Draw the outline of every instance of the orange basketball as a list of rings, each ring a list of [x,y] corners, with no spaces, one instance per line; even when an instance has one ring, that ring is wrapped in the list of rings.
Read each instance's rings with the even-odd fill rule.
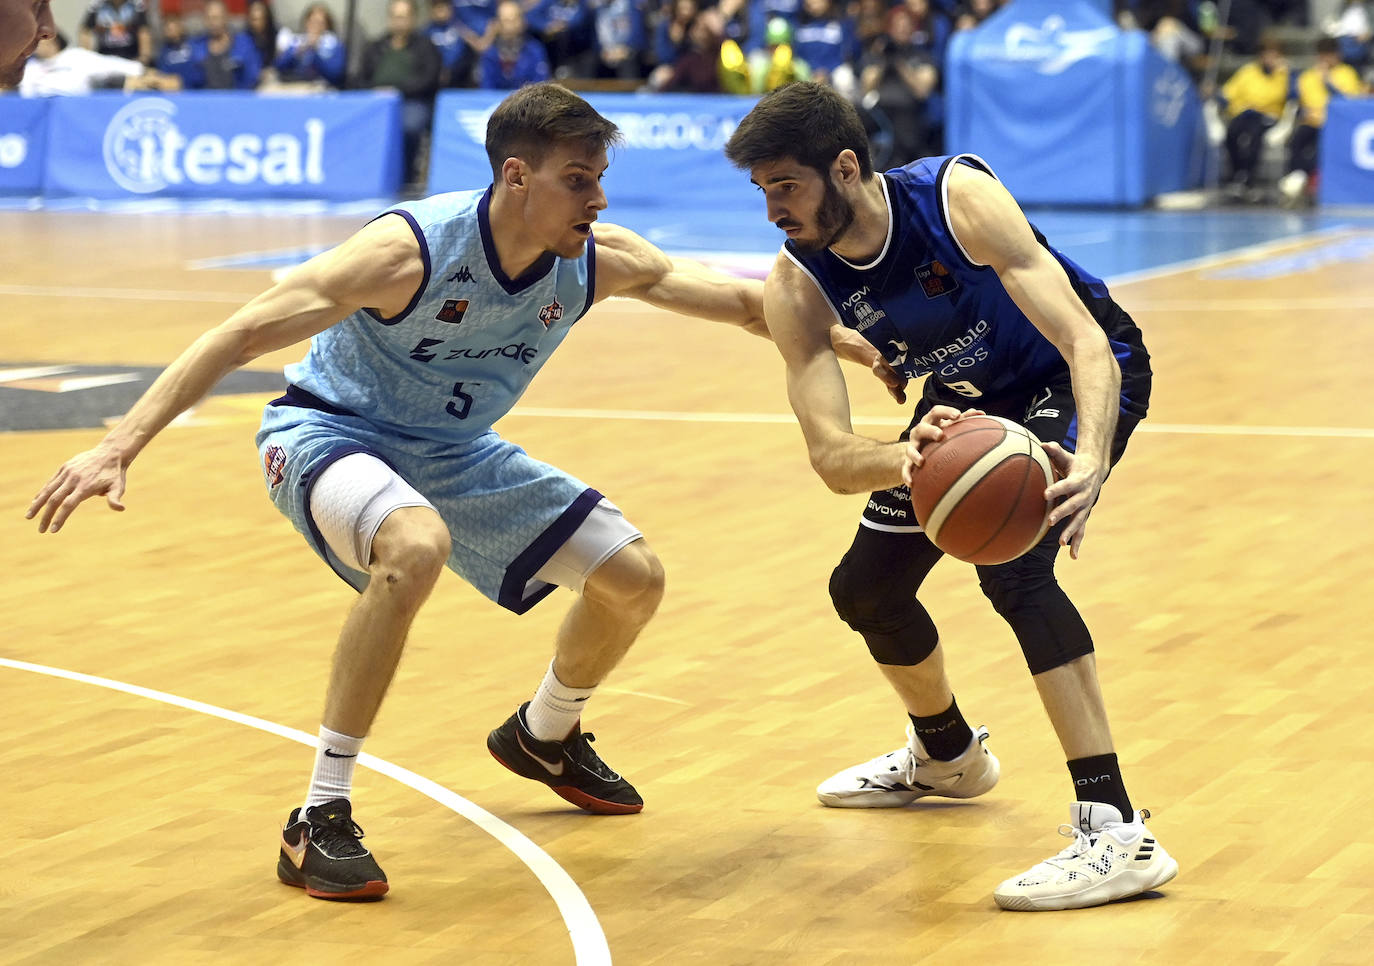
[[[1050,507],[1043,494],[1054,478],[1051,464],[1039,440],[1024,427],[1010,420],[993,416],[964,417],[943,428],[944,439],[923,448],[924,464],[913,472],[912,499],[916,519],[937,547],[951,556],[979,565],[1001,564],[1020,556],[1040,541],[1048,530]]]

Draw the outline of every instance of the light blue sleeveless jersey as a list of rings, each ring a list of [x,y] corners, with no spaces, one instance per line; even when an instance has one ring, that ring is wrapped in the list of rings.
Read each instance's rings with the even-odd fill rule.
[[[346,565],[327,544],[311,512],[311,494],[320,474],[337,459],[359,451],[377,456],[426,498],[440,514],[452,538],[449,566],[488,598],[521,614],[555,589],[537,575],[603,497],[572,475],[533,458],[490,427],[514,405],[540,367],[594,300],[594,242],[575,260],[545,254],[521,279],[511,280],[500,269],[489,227],[490,190],[444,194],[389,210],[409,222],[420,244],[425,277],[410,306],[390,320],[370,310],[359,311],[314,337],[305,360],[287,367],[288,391],[267,405],[256,440],[270,498],[321,558],[357,590],[365,589],[371,577]]]
[[[419,241],[425,270],[423,282],[411,303],[396,317],[387,319],[370,309],[359,311],[314,337],[304,361],[286,367],[288,383],[329,407],[358,415],[386,433],[450,442],[468,442],[480,436],[513,407],[536,373],[594,301],[595,245],[590,238],[583,256],[569,260],[547,253],[523,277],[512,280],[503,273],[490,235],[489,190],[446,193],[388,210],[407,219]]]

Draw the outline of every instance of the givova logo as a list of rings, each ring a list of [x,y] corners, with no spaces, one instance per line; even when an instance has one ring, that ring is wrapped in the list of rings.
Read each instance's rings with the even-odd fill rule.
[[[177,106],[166,98],[138,98],[119,110],[110,121],[103,140],[103,158],[109,175],[120,187],[135,193],[154,193],[179,184],[213,185],[223,182],[242,186],[258,182],[269,186],[324,183],[323,156],[324,122],[316,117],[305,120],[302,135],[283,132],[266,134],[242,133],[227,137],[209,132],[186,138],[176,122]]]

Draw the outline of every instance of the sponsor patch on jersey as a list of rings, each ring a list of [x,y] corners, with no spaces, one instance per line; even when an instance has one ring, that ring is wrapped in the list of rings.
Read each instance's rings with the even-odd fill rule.
[[[447,323],[456,324],[461,322],[469,305],[469,299],[449,299],[444,301],[443,305],[435,317],[439,321]]]
[[[264,470],[269,487],[273,489],[283,481],[287,455],[285,449],[278,445],[271,445],[264,451]]]
[[[958,288],[958,281],[940,261],[933,261],[915,268],[914,273],[926,297],[931,299],[950,294]]]
[[[555,298],[550,304],[541,307],[538,318],[547,329],[562,319],[564,313],[564,309],[560,302]]]

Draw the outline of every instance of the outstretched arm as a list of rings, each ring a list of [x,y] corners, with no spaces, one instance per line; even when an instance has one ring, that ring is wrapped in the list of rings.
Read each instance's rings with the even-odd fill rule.
[[[596,231],[598,276],[595,296],[597,300],[616,295],[635,298],[674,312],[732,324],[761,337],[773,338],[764,319],[764,284],[757,280],[726,275],[698,262],[669,256],[630,230],[610,224],[598,224]],[[905,380],[892,370],[874,347],[856,333],[836,324],[827,324],[828,343],[838,357],[871,369],[899,402],[904,401]]]
[[[39,519],[39,532],[56,532],[82,501],[103,493],[112,509],[121,510],[127,467],[143,448],[180,413],[195,404],[224,376],[262,354],[297,343],[325,329],[365,306],[378,309],[385,317],[399,313],[407,304],[424,277],[417,239],[401,217],[385,217],[371,223],[341,245],[310,260],[197,339],[155,381],[132,408],[95,448],[77,455],[63,465],[34,498],[25,516]]]
[[[1050,514],[1051,524],[1070,519],[1059,540],[1077,557],[1088,518],[1110,466],[1110,453],[1120,402],[1120,369],[1105,334],[1072,288],[1066,270],[1037,239],[1013,198],[997,180],[964,165],[957,165],[950,178],[949,201],[951,228],[974,260],[993,267],[1013,301],[1065,358],[1070,370],[1078,422],[1077,448],[1066,476],[1046,490],[1048,500],[1059,503]]]

